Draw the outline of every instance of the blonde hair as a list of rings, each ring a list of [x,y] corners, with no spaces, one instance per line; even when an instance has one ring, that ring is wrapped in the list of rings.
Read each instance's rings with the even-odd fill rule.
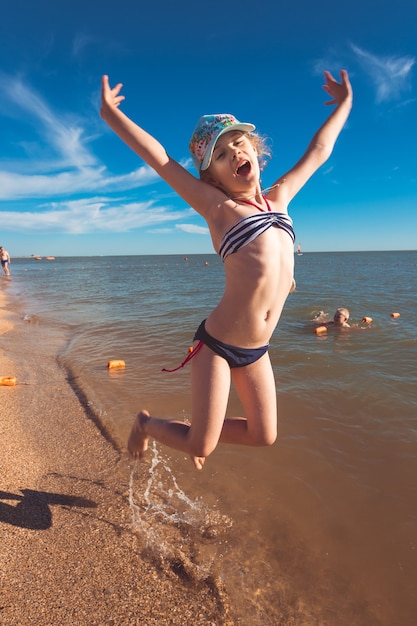
[[[248,133],[248,137],[252,144],[256,149],[258,154],[258,158],[260,169],[263,170],[267,163],[267,159],[271,157],[271,150],[268,144],[268,138],[262,136],[257,133]]]
[[[349,321],[350,314],[348,309],[343,307],[341,307],[337,309],[334,315],[334,321],[338,315],[338,314],[344,317],[346,322],[348,319]]]

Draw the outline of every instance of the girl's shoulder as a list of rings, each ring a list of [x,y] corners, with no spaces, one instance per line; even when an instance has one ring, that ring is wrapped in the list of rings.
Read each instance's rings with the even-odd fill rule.
[[[284,213],[288,214],[288,207],[290,199],[289,196],[290,187],[286,176],[283,176],[276,181],[272,186],[264,190],[264,194],[266,199],[270,206],[272,211],[277,212]]]

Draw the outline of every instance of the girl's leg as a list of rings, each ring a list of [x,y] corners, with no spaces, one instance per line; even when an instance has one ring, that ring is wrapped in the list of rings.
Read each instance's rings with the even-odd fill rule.
[[[231,370],[233,383],[244,410],[245,418],[241,417],[229,418],[225,420],[220,439],[222,443],[235,443],[254,446],[264,446],[273,444],[277,436],[277,402],[275,381],[269,356],[267,352],[261,359],[247,366]]]
[[[277,434],[277,413],[275,381],[268,353],[251,365],[230,370],[226,361],[204,346],[192,361],[192,425],[177,421],[153,418],[145,411],[140,412],[133,426],[128,443],[129,452],[136,458],[140,457],[147,448],[149,436],[168,446],[185,452],[190,455],[197,469],[201,469],[205,459],[216,447],[218,442],[257,446],[271,445],[275,441]],[[231,371],[234,385],[244,409],[245,417],[234,417],[225,419],[225,415],[229,396]]]
[[[138,458],[147,450],[149,437],[153,438],[167,446],[185,452],[191,456],[196,467],[201,470],[205,458],[216,448],[221,434],[229,396],[230,386],[230,370],[226,361],[214,353],[204,345],[191,362],[192,402],[192,416],[191,425],[179,421],[159,419],[150,416],[146,411],[142,411],[137,417],[131,431],[128,442],[128,449],[133,457]]]

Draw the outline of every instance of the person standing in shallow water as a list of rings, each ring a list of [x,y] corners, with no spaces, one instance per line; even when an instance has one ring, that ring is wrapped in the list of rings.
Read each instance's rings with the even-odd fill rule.
[[[101,116],[114,132],[169,184],[208,224],[214,248],[224,261],[225,289],[221,300],[199,327],[194,338],[194,349],[188,358],[191,366],[191,423],[157,418],[144,409],[135,418],[128,441],[128,449],[133,458],[140,458],[146,452],[150,436],[168,446],[189,454],[198,470],[202,468],[206,457],[212,453],[219,442],[258,446],[273,445],[277,436],[277,411],[275,382],[268,352],[269,341],[277,324],[293,281],[294,258],[292,221],[288,214],[288,205],[312,175],[329,157],[351,110],[352,91],[347,72],[342,69],[339,82],[328,72],[324,73],[325,80],[324,89],[331,98],[326,104],[335,106],[328,118],[315,134],[300,160],[263,194],[260,179],[261,164],[268,150],[252,124],[240,122],[231,114],[208,115],[201,117],[191,138],[190,150],[200,178],[196,178],[171,157],[159,142],[120,111],[122,83],[110,86],[108,76],[102,78]],[[244,416],[225,417],[232,383],[243,406]]]
[[[8,252],[1,245],[0,247],[0,261],[5,275],[9,276],[10,274],[9,265],[11,262],[10,256]]]

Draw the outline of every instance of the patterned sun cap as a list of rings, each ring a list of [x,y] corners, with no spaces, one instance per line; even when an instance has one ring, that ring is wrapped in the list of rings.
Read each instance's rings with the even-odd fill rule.
[[[215,145],[220,136],[230,131],[241,130],[247,132],[252,132],[255,128],[254,124],[240,122],[232,114],[212,114],[202,116],[199,120],[194,130],[189,146],[195,167],[199,173],[209,167]]]

